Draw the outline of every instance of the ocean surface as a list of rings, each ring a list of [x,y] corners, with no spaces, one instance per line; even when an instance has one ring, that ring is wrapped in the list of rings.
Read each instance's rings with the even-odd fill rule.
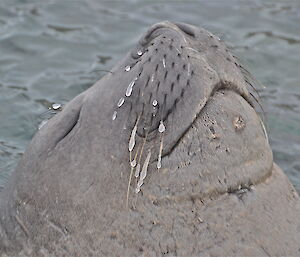
[[[26,146],[36,132],[40,123],[51,116],[53,111],[49,110],[53,103],[65,104],[76,95],[88,88],[106,73],[100,70],[108,70],[126,54],[150,25],[162,20],[181,21],[204,27],[217,35],[231,47],[248,69],[264,88],[259,87],[261,98],[264,108],[268,133],[275,160],[288,176],[295,187],[300,193],[300,1],[294,0],[277,1],[273,0],[233,1],[226,0],[210,1],[163,1],[147,0],[143,1],[125,0],[116,1],[84,0],[0,0],[0,188],[4,185],[25,151]]]

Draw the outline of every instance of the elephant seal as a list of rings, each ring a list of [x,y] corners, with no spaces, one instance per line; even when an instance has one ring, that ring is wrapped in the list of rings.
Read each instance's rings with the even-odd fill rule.
[[[299,255],[300,222],[299,218],[300,212],[299,196],[283,173],[273,162],[272,154],[261,120],[254,109],[255,103],[248,78],[241,66],[220,40],[206,30],[182,23],[161,22],[152,26],[124,59],[96,84],[72,100],[37,133],[28,147],[22,160],[1,194],[0,213],[0,249],[2,256],[274,256]]]

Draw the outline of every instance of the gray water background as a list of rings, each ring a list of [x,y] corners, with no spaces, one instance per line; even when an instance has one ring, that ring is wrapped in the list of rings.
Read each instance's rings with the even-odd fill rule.
[[[137,41],[140,36],[152,24],[162,20],[181,21],[204,27],[217,35],[231,47],[250,71],[266,88],[261,94],[267,119],[267,126],[275,160],[288,176],[296,188],[300,193],[300,1],[265,1],[228,1],[224,0],[214,1],[138,1],[128,0],[124,1],[76,0],[69,1],[59,0],[0,0],[0,186],[4,185],[25,150],[26,146],[37,130],[39,124],[49,113],[48,109],[52,103],[65,103],[90,86],[105,74],[100,69],[109,70]]]

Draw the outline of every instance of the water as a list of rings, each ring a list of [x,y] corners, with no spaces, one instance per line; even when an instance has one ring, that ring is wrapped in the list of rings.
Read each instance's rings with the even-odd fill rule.
[[[187,22],[208,29],[230,45],[253,74],[266,88],[262,95],[267,118],[267,128],[275,160],[286,173],[300,193],[300,65],[300,1],[294,0],[277,1],[273,0],[233,1],[226,0],[210,1],[186,1],[182,3],[178,1],[142,1],[130,0],[116,1],[78,0],[66,1],[54,0],[48,1],[26,0],[0,0],[0,179],[0,185],[4,185],[23,153],[27,144],[31,139],[43,119],[42,114],[54,103],[64,104],[91,85],[106,73],[100,70],[108,70],[127,53],[151,24],[163,20]]]

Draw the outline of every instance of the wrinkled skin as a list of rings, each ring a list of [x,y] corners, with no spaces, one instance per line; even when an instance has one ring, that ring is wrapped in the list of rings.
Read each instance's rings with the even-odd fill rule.
[[[261,121],[254,108],[254,102],[242,68],[223,43],[207,31],[185,24],[164,22],[152,26],[131,52],[104,77],[93,86],[66,105],[62,112],[53,117],[34,137],[17,168],[0,196],[0,251],[3,256],[260,256],[300,256],[300,210],[299,197],[287,178],[273,162],[272,153]],[[135,192],[138,180],[134,176],[135,169],[131,169],[130,160],[136,160],[142,167],[151,151],[147,174],[139,193]],[[136,124],[135,147],[129,155],[129,140]],[[125,97],[125,93],[131,81],[135,81],[130,96]],[[160,148],[162,148],[162,167],[157,170]],[[158,132],[161,121],[165,128],[163,133]],[[122,105],[118,106],[122,97],[126,99]]]

